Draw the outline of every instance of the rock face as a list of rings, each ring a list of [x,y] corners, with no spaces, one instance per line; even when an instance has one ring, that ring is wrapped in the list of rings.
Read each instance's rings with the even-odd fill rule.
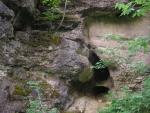
[[[14,12],[11,10],[5,5],[0,1],[0,38],[11,37],[13,37],[13,25],[11,23],[12,21],[10,20],[12,20],[14,16]]]
[[[25,8],[27,12],[31,13],[32,15],[33,13],[34,12],[36,8],[37,0],[2,0],[5,4],[16,12],[17,10],[21,8]]]
[[[71,6],[75,6],[72,8],[72,7],[70,8],[71,12],[73,12],[77,14],[79,14],[79,12],[83,14],[84,13],[86,14],[90,12],[92,13],[93,12],[95,13],[103,10],[107,11],[110,10],[114,10],[114,5],[118,2],[126,2],[129,0],[73,0]]]
[[[21,29],[26,29],[26,27],[30,26],[32,23],[34,19],[35,12],[37,9],[36,10],[37,4],[37,0],[2,0],[8,7],[14,11],[16,16],[15,16],[14,20],[13,24],[14,22],[14,28],[17,30],[21,30],[19,29],[23,30]]]
[[[13,16],[14,18],[14,12],[11,10],[5,5],[0,1],[0,16],[4,17],[5,19],[5,17],[11,19]]]
[[[77,28],[68,34],[67,33],[62,35],[63,38],[62,39],[60,46],[58,47],[62,48],[58,51],[56,56],[57,56],[54,60],[52,68],[55,72],[59,72],[60,77],[65,78],[72,80],[79,80],[79,74],[82,73],[83,70],[87,68],[90,70],[90,63],[87,57],[89,52],[87,47],[84,44],[81,39],[85,37],[82,36],[84,35],[78,32],[79,28]],[[92,74],[92,72],[89,72],[90,77]],[[77,31],[75,30],[78,29]]]
[[[22,102],[24,101],[17,100],[13,101],[11,100],[11,96],[10,96],[12,92],[13,88],[13,83],[10,81],[6,79],[2,79],[4,80],[0,80],[0,97],[1,101],[0,102],[0,113],[10,113],[23,112],[25,107],[25,103]]]
[[[34,19],[34,15],[37,9],[38,0],[1,0],[0,3],[0,65],[9,68],[4,72],[0,67],[0,79],[1,77],[0,86],[0,100],[2,100],[0,103],[0,113],[7,113],[24,112],[25,104],[25,100],[21,97],[26,97],[35,91],[26,93],[24,90],[27,84],[27,81],[33,80],[34,81],[38,81],[46,84],[43,89],[44,95],[42,99],[46,100],[42,103],[50,108],[57,107],[62,108],[66,107],[67,108],[72,104],[73,100],[70,95],[69,92],[68,84],[73,81],[81,82],[85,83],[90,81],[93,77],[93,71],[91,67],[92,64],[89,60],[89,50],[88,43],[84,40],[83,25],[81,17],[74,26],[70,28],[65,33],[64,31],[58,34],[51,34],[47,31],[35,30],[31,29],[32,23]],[[90,7],[90,3],[94,7],[98,7],[95,5],[101,1],[85,1],[80,1],[84,8],[85,9]],[[30,30],[26,29],[30,26]],[[19,91],[17,90],[19,85]]]

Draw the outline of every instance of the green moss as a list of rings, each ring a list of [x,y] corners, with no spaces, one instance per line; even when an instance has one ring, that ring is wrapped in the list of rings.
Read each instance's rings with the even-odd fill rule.
[[[51,40],[52,43],[56,45],[59,45],[61,42],[61,38],[60,37],[56,35],[52,35],[50,40]]]
[[[55,90],[51,90],[51,96],[52,98],[56,98],[60,96],[58,95],[60,95],[58,91],[54,89]]]
[[[92,78],[93,74],[93,72],[91,68],[90,67],[86,67],[82,72],[81,74],[80,72],[79,78],[80,82],[84,83],[88,81]]]
[[[45,90],[46,89],[51,88],[51,86],[45,82],[43,82],[39,84],[39,86],[40,88]]]
[[[32,91],[29,89],[24,89],[22,86],[16,85],[14,90],[13,95],[27,96],[28,96],[28,94]]]

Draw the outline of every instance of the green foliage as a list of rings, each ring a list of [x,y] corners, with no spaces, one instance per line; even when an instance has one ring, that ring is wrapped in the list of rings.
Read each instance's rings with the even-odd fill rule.
[[[101,69],[106,68],[106,66],[103,61],[99,61],[91,68],[97,69]]]
[[[131,15],[133,17],[139,17],[144,15],[148,12],[150,11],[150,0],[129,0],[129,2],[127,3],[117,3],[115,7],[117,9],[120,11],[121,11],[121,16],[127,15]]]
[[[34,99],[31,98],[33,97],[28,97],[29,99],[29,106],[26,111],[26,113],[58,113],[58,112],[57,108],[54,108],[50,110],[48,110],[46,106],[45,108],[42,104],[42,95],[41,90],[40,83],[35,81],[28,81],[27,83],[31,89],[35,90],[37,92],[38,96],[38,98]]]
[[[131,54],[133,54],[141,50],[144,50],[144,52],[147,52],[149,48],[149,40],[145,38],[141,38],[143,37],[139,38],[135,38],[135,39],[128,42],[128,49]]]
[[[149,113],[150,111],[150,78],[148,78],[144,83],[144,89],[142,91],[133,93],[134,92],[129,91],[129,90],[127,91],[126,89],[126,96],[125,96],[122,98],[117,99],[113,99],[111,105],[103,110],[104,111],[98,112],[101,113]]]
[[[42,0],[42,3],[47,6],[51,8],[55,8],[58,7],[61,2],[61,0]]]
[[[109,34],[104,37],[107,39],[109,39],[119,41],[123,40],[122,36],[113,34]]]
[[[53,21],[59,19],[61,16],[61,12],[60,14],[59,8],[58,8],[61,2],[61,0],[41,0],[42,4],[48,7],[47,11],[43,12],[42,15],[44,18],[45,19],[49,21]]]
[[[97,69],[102,69],[108,67],[112,69],[115,69],[117,64],[116,65],[116,61],[110,59],[106,59],[108,60],[99,61],[93,66],[92,67],[92,68]]]
[[[117,3],[115,7],[116,8],[122,12],[121,15],[121,16],[125,15],[129,15],[134,9],[132,7],[132,3],[130,2],[126,4],[124,3]]]
[[[61,18],[61,14],[59,10],[55,8],[50,8],[52,9],[49,9],[41,14],[43,15],[41,16],[44,16],[44,19],[50,21],[59,20],[57,19]]]

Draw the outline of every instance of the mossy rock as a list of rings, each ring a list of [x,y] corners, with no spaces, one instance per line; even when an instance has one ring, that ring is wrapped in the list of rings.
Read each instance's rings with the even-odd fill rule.
[[[93,71],[92,68],[88,67],[87,67],[80,73],[79,77],[79,81],[83,83],[87,82],[91,79],[93,75]]]
[[[51,98],[56,98],[60,95],[58,91],[56,89],[52,88],[52,86],[51,85],[46,83],[47,82],[43,82],[39,84],[39,86],[44,92],[44,96],[47,97],[48,97],[49,93],[51,93]],[[46,94],[46,92],[47,92],[47,93]]]

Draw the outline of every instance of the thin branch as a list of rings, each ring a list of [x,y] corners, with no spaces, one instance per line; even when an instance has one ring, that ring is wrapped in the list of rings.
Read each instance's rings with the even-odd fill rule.
[[[63,15],[61,22],[60,21],[58,28],[57,26],[56,31],[59,30],[60,26],[61,27],[65,17],[66,13],[67,4],[68,0],[65,0],[65,5]]]

